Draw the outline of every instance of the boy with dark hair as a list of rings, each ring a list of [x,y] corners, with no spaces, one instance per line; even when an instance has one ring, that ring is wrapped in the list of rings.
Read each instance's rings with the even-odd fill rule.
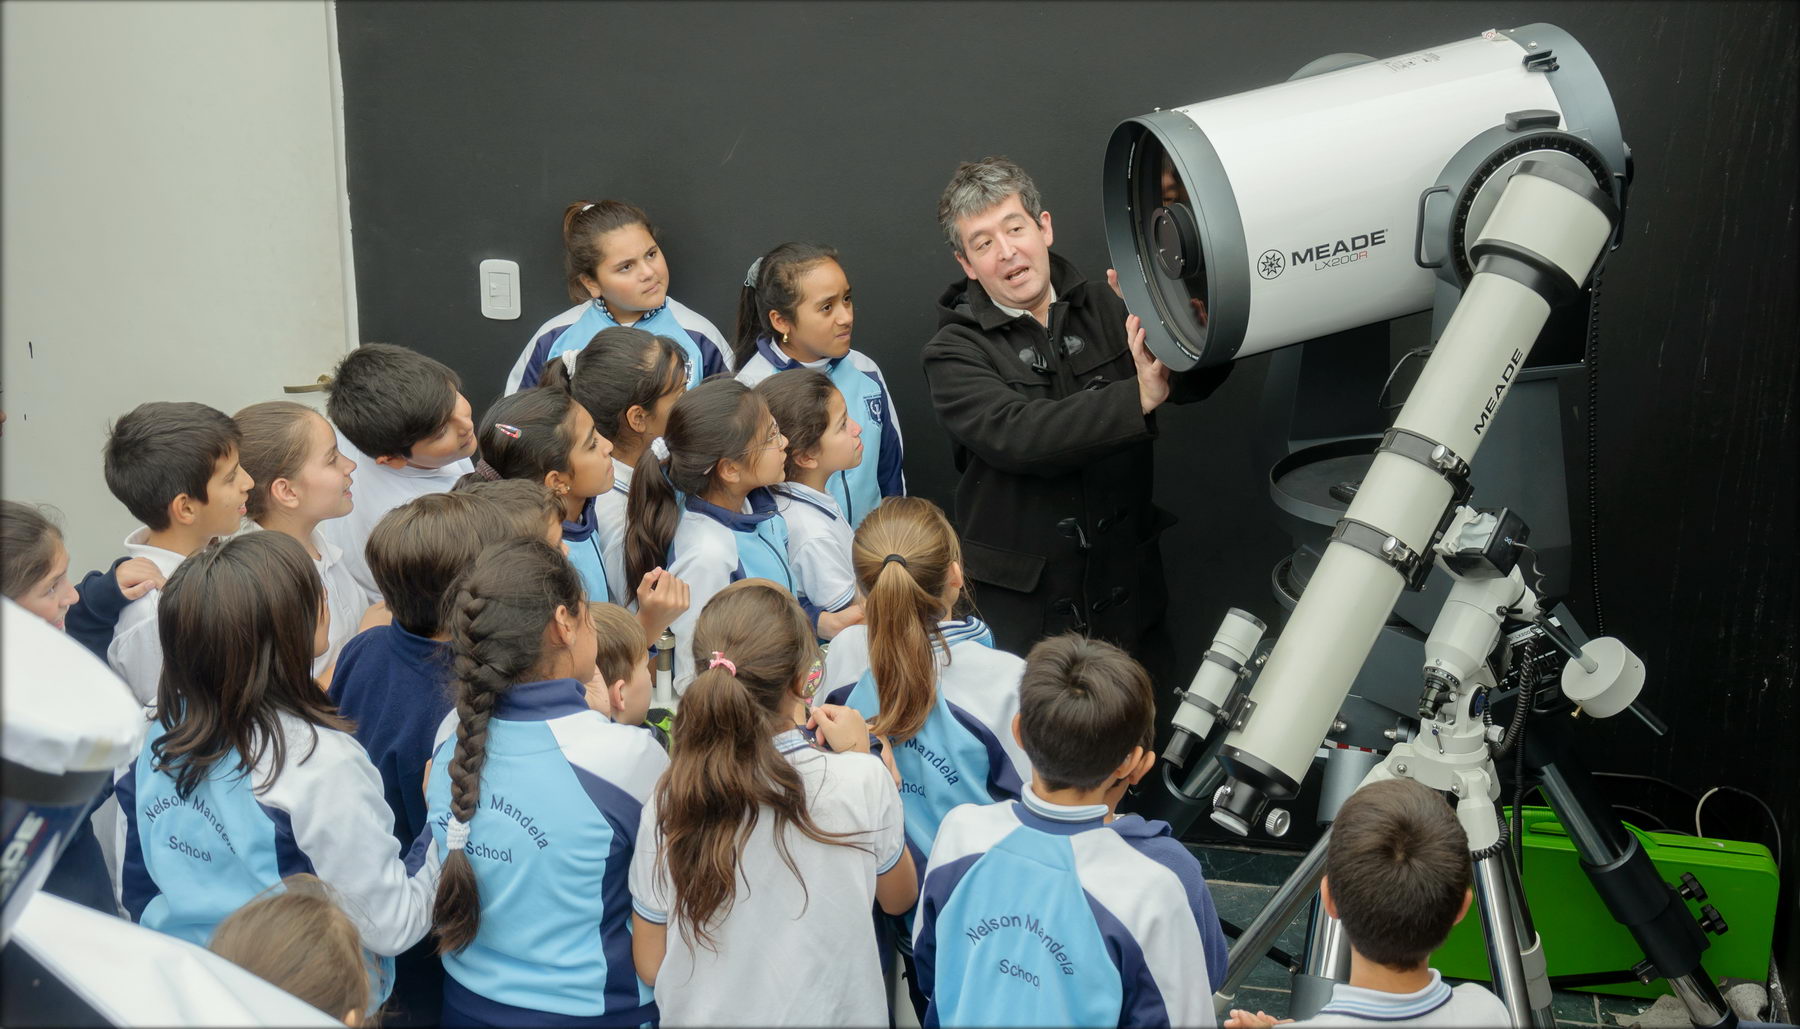
[[[1326,872],[1319,893],[1327,913],[1340,919],[1353,951],[1349,983],[1336,985],[1329,1000],[1314,1017],[1296,1025],[1413,1025],[1486,1027],[1511,1024],[1510,1015],[1500,1000],[1478,984],[1466,983],[1451,989],[1427,960],[1465,915],[1471,900],[1471,862],[1467,839],[1452,808],[1440,794],[1411,779],[1389,779],[1362,786],[1340,808],[1327,845]],[[1225,1025],[1231,1029],[1284,1025],[1265,1013],[1234,1010]]]
[[[476,448],[472,411],[455,372],[442,363],[404,347],[370,342],[351,351],[334,370],[327,386],[326,415],[337,430],[339,449],[357,463],[354,506],[348,515],[321,523],[318,530],[344,553],[344,560],[373,605],[383,599],[365,561],[364,547],[374,527],[390,510],[420,495],[449,491],[461,476],[473,470],[470,458]]]
[[[1213,1024],[1212,984],[1225,974],[1226,945],[1199,863],[1172,835],[1168,824],[1113,814],[1123,791],[1153,768],[1154,700],[1149,676],[1136,661],[1109,643],[1067,634],[1040,642],[1028,653],[1013,732],[1031,761],[1034,777],[1017,802],[959,806],[946,816],[936,837],[921,895],[913,945],[921,990],[930,998],[924,1025],[1035,1025],[1093,1026]]]
[[[128,557],[150,560],[165,579],[188,557],[215,538],[232,535],[239,527],[253,480],[239,465],[240,436],[235,422],[223,412],[199,403],[150,402],[138,406],[112,424],[104,449],[104,476],[110,490],[143,525],[124,540]],[[105,659],[146,707],[155,702],[163,658],[156,615],[161,590],[150,590],[120,610]]]

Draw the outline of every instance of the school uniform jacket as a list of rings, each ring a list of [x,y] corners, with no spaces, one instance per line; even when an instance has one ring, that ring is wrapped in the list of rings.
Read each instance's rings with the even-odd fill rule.
[[[1055,294],[1046,328],[1028,314],[1012,315],[995,305],[979,284],[964,278],[950,285],[939,297],[939,330],[923,351],[923,367],[937,416],[950,437],[959,478],[954,506],[967,575],[976,585],[976,597],[1002,646],[1024,648],[1041,637],[1072,629],[1112,640],[1131,650],[1141,632],[1162,619],[1167,597],[1157,538],[1176,519],[1152,503],[1155,417],[1142,414],[1135,368],[1124,334],[1126,309],[1104,281],[1089,283],[1073,265],[1052,252],[1049,265]],[[1205,396],[1222,381],[1227,369],[1173,376],[1171,402],[1182,403]]]
[[[115,570],[129,557],[119,557],[106,570],[89,571],[75,587],[80,598],[65,614],[65,632],[104,662],[120,615],[129,603],[118,586]]]
[[[790,564],[798,589],[795,595],[823,611],[839,611],[855,603],[857,586],[852,563],[853,530],[833,497],[797,482],[785,482],[769,488],[776,498],[776,506],[787,526]]]
[[[580,575],[589,602],[611,602],[614,597],[609,585],[603,558],[603,545],[599,530],[595,498],[589,498],[578,521],[562,521],[562,539],[566,547],[568,558]]]
[[[1025,663],[1017,656],[991,648],[981,638],[987,630],[978,623],[944,623],[947,646],[932,645],[939,669],[934,705],[918,734],[907,740],[892,740],[892,753],[902,779],[901,796],[905,810],[907,839],[922,870],[944,816],[958,805],[1016,799],[1030,773],[1029,759],[1013,737],[1010,724],[1018,710],[1018,686]],[[827,702],[852,707],[873,723],[881,711],[873,670],[865,670],[854,683],[829,690]],[[866,647],[866,631],[852,636]]]
[[[477,935],[465,950],[444,956],[447,1002],[498,1024],[639,1025],[657,1019],[650,991],[636,976],[630,949],[628,874],[643,806],[668,760],[649,732],[615,724],[586,706],[582,685],[571,678],[513,685],[500,695],[489,723],[477,812],[469,824],[468,852],[483,905]],[[431,832],[442,849],[451,805],[449,779],[459,717],[453,713],[442,723],[427,790]]]
[[[623,544],[628,526],[627,507],[634,469],[632,465],[613,458],[614,478],[613,487],[593,500],[593,510],[596,523],[596,539],[600,547],[602,565],[614,602],[636,611],[636,583],[625,582]]]
[[[271,783],[272,747],[247,776],[239,771],[235,752],[219,761],[186,799],[177,794],[174,776],[153,769],[152,745],[163,734],[155,727],[136,761],[124,767],[114,786],[127,824],[122,874],[124,907],[135,922],[204,946],[221,920],[285,875],[313,873],[336,889],[367,950],[386,957],[398,954],[422,938],[429,928],[442,851],[429,845],[417,848],[412,865],[403,863],[377,773],[354,738],[341,731],[311,727],[292,715],[279,715],[287,746],[285,767]]]
[[[1027,787],[1019,801],[956,808],[943,819],[922,888],[913,947],[921,991],[932,998],[923,1025],[1192,1026],[1215,1025],[1211,995],[1225,968],[1227,948],[1197,860],[1172,836],[1169,825],[1128,815],[1106,823],[1106,806],[1072,807],[1047,803]]]
[[[878,365],[864,354],[852,349],[844,357],[805,363],[794,361],[778,348],[767,334],[757,340],[757,350],[737,373],[738,380],[752,387],[779,371],[803,367],[825,372],[843,395],[849,416],[863,427],[864,454],[857,467],[833,474],[828,481],[829,490],[853,529],[886,497],[906,494],[903,465],[904,445],[896,412]]]
[[[796,595],[799,591],[789,563],[787,527],[769,490],[758,488],[748,495],[744,511],[731,511],[709,503],[696,496],[683,496],[681,515],[664,567],[690,587],[690,605],[670,626],[676,637],[673,677],[676,692],[683,690],[696,674],[691,645],[693,629],[708,600],[731,583],[746,578],[768,578]],[[818,610],[801,603],[816,627]]]
[[[545,362],[566,352],[583,350],[600,330],[619,325],[598,299],[578,304],[547,321],[536,330],[509,373],[505,391],[508,395],[538,384]],[[686,359],[689,389],[707,377],[732,370],[730,351],[721,333],[708,319],[670,297],[661,307],[644,315],[632,326],[671,339],[680,347]]]

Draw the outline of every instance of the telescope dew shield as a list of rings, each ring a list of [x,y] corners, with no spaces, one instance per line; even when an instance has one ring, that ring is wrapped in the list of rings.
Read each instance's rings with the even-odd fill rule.
[[[1429,190],[1440,194],[1430,216],[1434,231],[1452,221],[1457,232],[1484,213],[1497,191],[1488,191],[1474,210],[1449,214],[1474,167],[1448,168],[1472,140],[1523,111],[1531,116],[1516,131],[1578,133],[1613,172],[1626,167],[1616,113],[1599,71],[1577,41],[1555,26],[1534,24],[1129,119],[1114,129],[1105,158],[1103,201],[1108,246],[1129,309],[1144,319],[1150,348],[1175,371],[1208,366],[1424,310],[1433,302],[1435,275],[1419,262],[1419,226]],[[1422,241],[1441,256],[1446,239]],[[1441,185],[1449,172],[1462,175],[1450,188]]]
[[[1377,455],[1311,577],[1251,694],[1257,706],[1223,743],[1218,757],[1230,778],[1213,813],[1215,822],[1241,835],[1270,799],[1291,798],[1397,598],[1419,563],[1431,560],[1433,537],[1455,495],[1454,476],[1401,450],[1384,446]],[[1593,183],[1558,166],[1526,161],[1511,178],[1475,250],[1484,256],[1393,427],[1441,444],[1451,457],[1469,464],[1557,299],[1587,280],[1618,219],[1617,208]]]

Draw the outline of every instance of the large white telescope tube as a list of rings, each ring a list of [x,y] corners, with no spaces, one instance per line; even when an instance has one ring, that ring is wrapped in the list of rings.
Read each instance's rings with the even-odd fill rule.
[[[1457,487],[1554,305],[1573,297],[1588,278],[1618,219],[1617,209],[1591,178],[1548,162],[1527,161],[1514,173],[1471,253],[1477,258],[1475,274],[1321,559],[1251,694],[1251,703],[1224,742],[1218,758],[1230,778],[1215,800],[1214,822],[1243,835],[1270,801],[1291,798],[1408,578],[1428,566],[1434,538],[1455,497]]]

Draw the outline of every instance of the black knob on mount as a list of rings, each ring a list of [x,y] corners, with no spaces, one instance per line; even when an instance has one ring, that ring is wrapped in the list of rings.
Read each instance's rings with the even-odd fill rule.
[[[1695,875],[1690,872],[1683,872],[1677,891],[1683,898],[1693,901],[1704,901],[1709,896]]]
[[[1722,935],[1729,931],[1729,927],[1716,908],[1711,905],[1702,905],[1699,926],[1706,932],[1715,935]]]

